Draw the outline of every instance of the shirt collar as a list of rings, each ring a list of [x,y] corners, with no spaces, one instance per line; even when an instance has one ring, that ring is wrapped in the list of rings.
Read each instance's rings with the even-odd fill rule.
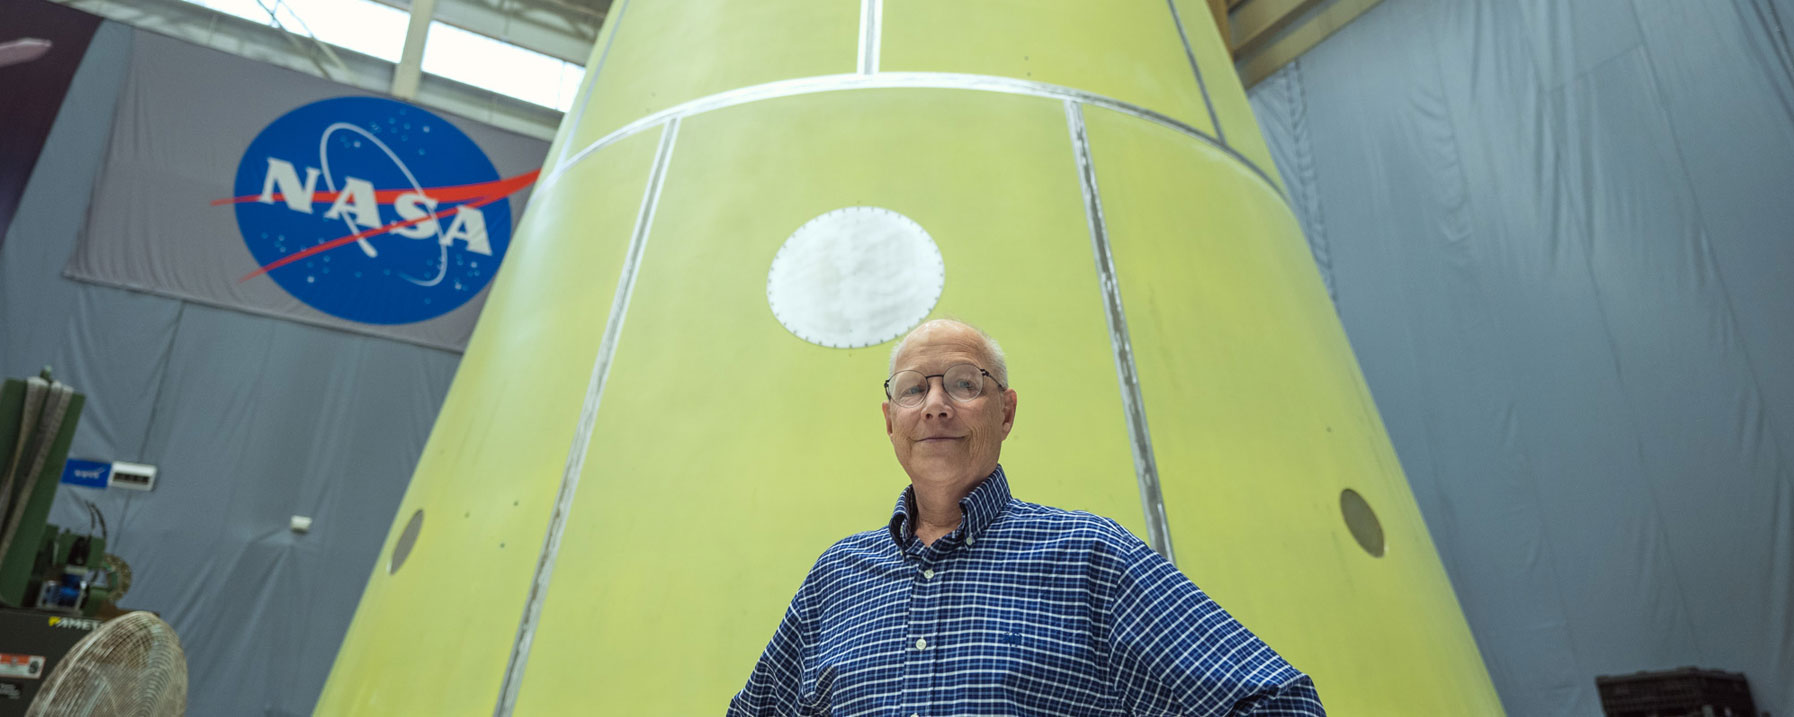
[[[959,501],[963,516],[959,531],[966,536],[976,536],[999,516],[1010,501],[1011,495],[1003,468],[999,465],[993,472],[984,479],[969,493]],[[904,488],[897,502],[889,526],[892,537],[901,551],[906,546],[913,535],[913,517],[915,513],[913,486]]]

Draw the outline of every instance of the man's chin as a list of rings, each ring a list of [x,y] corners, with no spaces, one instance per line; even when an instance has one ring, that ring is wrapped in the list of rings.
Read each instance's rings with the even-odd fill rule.
[[[908,472],[914,480],[928,482],[955,483],[965,479],[972,470],[970,458],[962,454],[952,455],[925,455],[918,452],[912,453],[908,467]]]
[[[932,473],[952,472],[961,472],[971,461],[963,445],[956,443],[923,443],[915,446],[911,453],[911,461],[913,465],[927,470]]]

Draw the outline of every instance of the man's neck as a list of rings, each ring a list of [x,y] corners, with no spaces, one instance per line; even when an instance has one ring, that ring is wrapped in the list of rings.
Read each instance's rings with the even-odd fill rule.
[[[991,471],[987,471],[969,480],[941,481],[911,480],[917,514],[914,518],[914,534],[926,545],[931,545],[934,541],[951,533],[958,528],[963,518],[963,512],[959,502],[973,490]]]
[[[955,498],[943,504],[931,505],[918,490],[917,503],[918,515],[916,519],[915,534],[925,545],[931,545],[935,541],[956,529],[962,520],[962,511]]]

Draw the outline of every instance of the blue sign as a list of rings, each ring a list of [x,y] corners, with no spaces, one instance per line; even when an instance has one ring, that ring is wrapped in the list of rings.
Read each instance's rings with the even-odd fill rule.
[[[62,483],[86,487],[104,489],[108,487],[110,475],[113,468],[113,463],[70,458],[65,461],[61,479]]]
[[[244,241],[260,268],[243,281],[265,274],[297,299],[326,314],[368,324],[404,324],[435,318],[464,304],[488,284],[503,259],[512,233],[511,209],[506,197],[534,179],[535,173],[503,180],[481,149],[454,125],[421,108],[383,97],[340,97],[307,104],[273,121],[251,142],[240,161],[233,186],[236,217]]]

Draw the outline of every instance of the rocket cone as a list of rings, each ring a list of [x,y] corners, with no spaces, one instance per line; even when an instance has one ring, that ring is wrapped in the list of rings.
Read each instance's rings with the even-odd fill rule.
[[[1150,543],[1315,682],[1332,715],[1499,714],[1502,709],[1204,2],[1079,2],[619,0],[609,12],[576,104],[566,117],[316,709],[319,714],[719,715],[742,684],[816,555],[849,533],[881,527],[906,480],[883,433],[879,407],[892,339],[923,320],[947,315],[975,323],[1003,342],[1020,411],[1002,458],[1017,498],[1111,516]]]

